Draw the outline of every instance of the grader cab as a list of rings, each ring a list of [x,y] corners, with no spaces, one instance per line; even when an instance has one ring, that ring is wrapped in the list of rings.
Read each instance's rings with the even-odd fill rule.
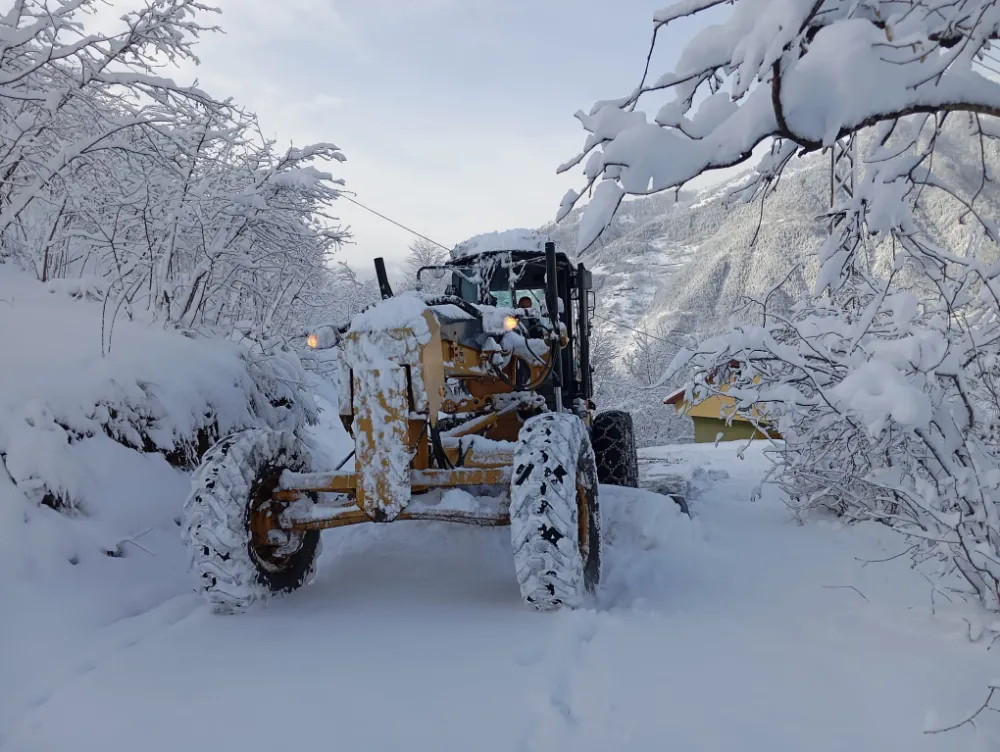
[[[457,247],[447,265],[420,269],[419,279],[449,282],[445,291],[392,294],[381,259],[375,261],[383,299],[344,324],[319,328],[307,338],[313,349],[337,348],[339,417],[354,441],[354,451],[336,469],[316,469],[304,445],[290,432],[251,430],[225,437],[206,453],[185,506],[184,534],[200,589],[217,612],[237,612],[274,594],[294,590],[310,580],[319,554],[321,530],[360,523],[429,520],[510,527],[515,573],[524,601],[539,609],[581,605],[599,586],[601,545],[599,483],[637,486],[637,461],[630,415],[616,410],[594,415],[589,344],[593,297],[590,271],[573,263],[542,236],[524,231],[480,236]]]

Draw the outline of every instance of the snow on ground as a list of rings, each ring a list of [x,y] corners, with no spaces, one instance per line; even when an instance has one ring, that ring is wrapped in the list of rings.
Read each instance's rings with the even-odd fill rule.
[[[409,522],[328,531],[318,579],[305,589],[243,616],[214,616],[191,590],[178,537],[165,527],[140,540],[148,552],[76,568],[14,585],[14,605],[0,614],[0,749],[11,752],[228,750],[319,749],[396,750],[664,750],[747,752],[967,751],[993,749],[969,728],[938,736],[922,734],[929,712],[946,723],[980,703],[986,683],[1000,673],[993,653],[969,641],[959,616],[930,618],[928,584],[899,560],[862,567],[858,558],[884,558],[899,551],[899,541],[879,525],[847,528],[832,519],[796,524],[773,493],[755,504],[747,500],[765,465],[758,445],[741,461],[733,444],[658,448],[642,452],[644,483],[657,488],[667,474],[692,480],[691,520],[665,497],[647,491],[601,487],[606,538],[603,588],[593,610],[536,614],[520,603],[507,530]],[[164,477],[116,476],[108,490],[124,503]],[[179,511],[183,490],[175,477],[156,490],[165,506]],[[0,508],[9,491],[0,481]]]
[[[692,483],[691,520],[665,497],[646,490],[602,488],[606,541],[603,589],[591,610],[538,614],[520,603],[507,530],[408,522],[329,531],[315,584],[244,616],[214,617],[194,590],[177,526],[189,479],[159,455],[128,450],[105,435],[95,404],[134,397],[163,442],[194,427],[207,405],[239,424],[247,376],[229,344],[191,339],[143,323],[119,321],[111,357],[100,357],[100,304],[76,300],[55,285],[54,292],[0,268],[0,464],[0,752],[258,750],[328,747],[367,750],[641,750],[978,752],[992,748],[969,727],[945,735],[923,735],[925,723],[945,724],[978,705],[1000,666],[984,642],[969,642],[968,612],[939,601],[933,617],[928,584],[901,559],[862,567],[862,559],[888,558],[903,548],[893,534],[878,525],[847,527],[827,518],[796,525],[774,492],[753,504],[748,497],[766,467],[759,445],[739,459],[737,445],[668,447],[642,451],[644,484],[656,490],[677,474]],[[28,500],[4,470],[12,464],[58,482],[81,501],[78,513],[62,514]],[[333,465],[349,448],[335,413],[336,392],[325,382],[315,386],[326,418],[313,432]],[[157,399],[145,403],[132,384],[146,383]]]

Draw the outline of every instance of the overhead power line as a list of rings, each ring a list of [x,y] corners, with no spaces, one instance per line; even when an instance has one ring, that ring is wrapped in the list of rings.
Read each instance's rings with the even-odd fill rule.
[[[347,200],[388,222],[441,248],[446,251],[452,250],[436,241],[422,234],[363,204],[342,191],[338,196]]]

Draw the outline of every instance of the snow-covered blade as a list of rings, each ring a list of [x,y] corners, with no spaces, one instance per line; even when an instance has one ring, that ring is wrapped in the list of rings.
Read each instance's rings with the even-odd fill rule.
[[[411,395],[414,411],[425,415],[439,403],[440,394],[428,395],[425,383],[424,348],[436,341],[440,348],[439,325],[423,295],[415,291],[383,300],[354,318],[340,346],[341,374],[339,390],[342,415],[354,414],[353,433],[356,441],[355,464],[358,473],[357,504],[375,519],[389,521],[396,518],[410,501],[410,471],[411,453],[408,447],[408,435]]]

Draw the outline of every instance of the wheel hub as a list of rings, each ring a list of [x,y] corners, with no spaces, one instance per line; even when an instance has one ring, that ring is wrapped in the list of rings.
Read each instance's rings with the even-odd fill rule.
[[[301,534],[281,529],[279,520],[284,505],[273,500],[271,496],[278,486],[281,469],[268,473],[257,482],[248,511],[249,545],[251,553],[263,567],[273,572],[283,571],[293,564],[293,557],[302,547],[303,539]]]

